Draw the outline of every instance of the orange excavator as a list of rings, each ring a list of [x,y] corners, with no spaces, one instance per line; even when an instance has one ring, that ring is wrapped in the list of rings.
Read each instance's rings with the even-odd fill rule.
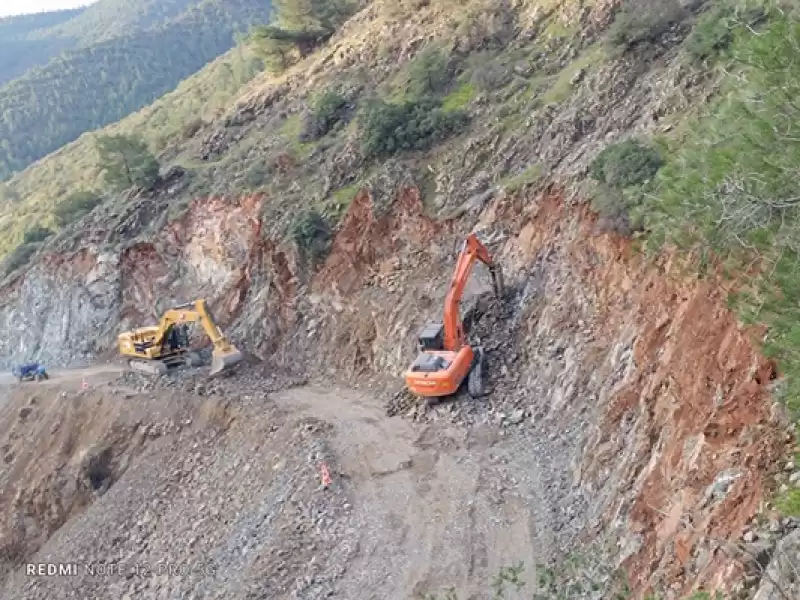
[[[426,398],[431,402],[438,398],[455,394],[466,377],[469,395],[475,398],[485,395],[485,387],[483,377],[485,366],[484,350],[480,347],[473,348],[467,341],[460,315],[460,302],[475,261],[479,260],[489,267],[495,295],[499,298],[504,297],[502,270],[495,264],[488,251],[473,232],[465,240],[445,302],[444,313],[444,323],[428,323],[418,335],[419,355],[405,374],[406,385],[411,393]]]

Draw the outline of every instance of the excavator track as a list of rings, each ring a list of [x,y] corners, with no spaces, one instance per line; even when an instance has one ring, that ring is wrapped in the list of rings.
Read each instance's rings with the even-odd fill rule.
[[[156,376],[162,376],[168,372],[168,366],[163,362],[154,360],[150,361],[132,360],[129,363],[129,368],[134,371]]]
[[[470,371],[467,378],[467,387],[469,395],[473,398],[480,398],[486,395],[485,375],[486,365],[484,348],[479,347],[475,349],[475,358],[472,369]]]

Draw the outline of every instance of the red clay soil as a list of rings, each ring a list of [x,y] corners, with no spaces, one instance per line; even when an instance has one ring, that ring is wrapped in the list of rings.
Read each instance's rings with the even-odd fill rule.
[[[438,223],[425,215],[419,190],[415,188],[403,188],[399,192],[391,210],[385,214],[376,216],[372,199],[367,190],[361,190],[353,200],[333,243],[330,254],[323,267],[315,278],[315,289],[328,288],[332,283],[343,296],[357,291],[361,286],[365,276],[378,266],[381,260],[400,256],[411,251],[422,250],[444,230],[449,228],[448,224]]]
[[[759,332],[741,327],[727,305],[721,281],[702,281],[687,275],[673,255],[664,255],[655,267],[633,252],[630,241],[611,235],[596,235],[596,218],[587,208],[567,209],[556,191],[543,198],[535,215],[518,237],[523,254],[532,256],[562,230],[577,221],[577,229],[569,237],[567,249],[575,272],[595,294],[598,336],[613,342],[624,328],[633,325],[639,330],[634,343],[635,372],[604,408],[601,425],[604,435],[596,447],[585,449],[590,471],[597,473],[626,453],[631,453],[630,464],[637,465],[628,480],[635,493],[628,520],[629,529],[643,537],[641,548],[625,564],[636,590],[643,595],[655,581],[651,576],[658,569],[660,582],[685,595],[701,585],[715,586],[735,579],[741,568],[720,550],[714,551],[706,564],[690,568],[693,550],[701,539],[738,539],[766,496],[765,477],[787,451],[785,430],[775,417],[768,384],[777,377],[775,364],[762,358],[756,344]],[[721,501],[707,501],[707,490],[725,470],[738,474]],[[627,416],[638,422],[635,448],[621,446],[623,436],[615,436]]]

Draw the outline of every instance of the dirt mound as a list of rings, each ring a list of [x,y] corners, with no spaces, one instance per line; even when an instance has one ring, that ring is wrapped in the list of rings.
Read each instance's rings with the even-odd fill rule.
[[[167,407],[163,401],[134,395],[123,390],[91,389],[77,392],[53,385],[43,385],[39,387],[20,386],[11,393],[0,414],[0,452],[3,465],[0,478],[0,579],[24,562],[67,522],[74,518],[107,492],[124,473],[132,460],[144,451],[149,441],[180,429],[184,410],[174,404]]]

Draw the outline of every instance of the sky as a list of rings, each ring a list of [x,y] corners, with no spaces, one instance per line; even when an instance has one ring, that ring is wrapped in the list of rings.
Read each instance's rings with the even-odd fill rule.
[[[79,7],[90,4],[95,0],[0,0],[0,17],[10,16],[11,15],[32,13]]]

